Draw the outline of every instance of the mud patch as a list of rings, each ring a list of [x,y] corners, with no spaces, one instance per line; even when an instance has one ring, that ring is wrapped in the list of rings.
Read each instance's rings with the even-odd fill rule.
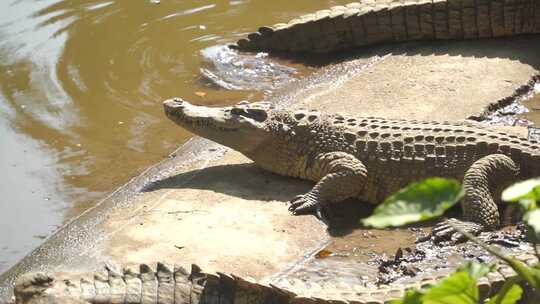
[[[470,116],[469,119],[479,121],[485,124],[492,125],[521,126],[530,127],[534,128],[536,122],[540,122],[540,75],[535,75],[527,85],[522,86],[515,91],[513,95],[502,99],[487,107],[485,112],[478,116]],[[532,134],[530,130],[529,137]]]
[[[391,258],[381,257],[377,262],[379,266],[376,284],[389,284],[403,278],[413,278],[419,275],[425,276],[431,273],[436,274],[439,270],[448,268],[453,269],[462,265],[465,261],[470,260],[485,263],[491,262],[494,258],[474,243],[469,242],[455,246],[447,243],[441,243],[435,244],[430,241],[420,242],[415,246],[411,247],[399,248]],[[527,250],[525,231],[525,227],[520,225],[506,228],[500,231],[481,234],[479,238],[487,244],[495,246],[508,254],[521,253]]]
[[[424,235],[424,229],[401,229],[399,230],[358,230],[344,238],[332,240],[326,247],[287,272],[274,277],[271,282],[278,286],[301,292],[310,284],[340,286],[353,286],[360,289],[371,289],[378,288],[383,285],[419,286],[433,282],[448,275],[468,261],[475,261],[485,263],[493,263],[496,259],[474,243],[470,242],[456,245],[438,244],[428,241],[414,244],[415,238]],[[478,237],[485,242],[497,248],[504,254],[512,255],[529,254],[533,252],[532,245],[525,241],[524,232],[519,226],[511,226],[500,231],[483,233]],[[360,244],[369,244],[371,241],[374,245],[360,250]]]

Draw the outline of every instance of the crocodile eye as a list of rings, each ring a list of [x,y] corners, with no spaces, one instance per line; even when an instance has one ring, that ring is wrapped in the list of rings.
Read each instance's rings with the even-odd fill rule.
[[[250,108],[249,107],[246,111],[246,114],[248,115],[243,115],[255,120],[259,122],[262,122],[266,120],[268,115],[266,111],[262,109]]]
[[[262,122],[266,120],[268,115],[266,111],[262,109],[254,108],[233,107],[231,110],[231,114],[241,116],[255,120],[255,121]]]
[[[236,107],[233,107],[230,111],[231,114],[236,115],[244,115],[245,113],[245,109]]]

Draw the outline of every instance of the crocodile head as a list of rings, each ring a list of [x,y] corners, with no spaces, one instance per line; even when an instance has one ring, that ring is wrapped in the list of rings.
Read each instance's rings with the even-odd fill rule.
[[[272,131],[269,125],[269,118],[271,114],[272,106],[267,103],[258,103],[250,104],[245,101],[233,106],[221,107],[210,107],[193,105],[179,98],[174,98],[164,101],[164,110],[168,118],[169,118],[177,124],[195,134],[232,148],[241,152],[247,154],[258,148],[261,144],[268,143],[270,139]]]
[[[32,272],[24,274],[17,279],[14,286],[15,304],[90,304],[90,302],[80,299],[76,296],[67,292],[68,286],[73,287],[73,282],[68,279],[56,279],[50,275],[39,272],[34,273]]]
[[[44,294],[46,290],[53,286],[54,279],[50,276],[46,274],[42,273],[27,273],[18,278],[15,284],[14,288],[14,292],[16,296],[16,303],[26,303],[29,299],[38,297]]]

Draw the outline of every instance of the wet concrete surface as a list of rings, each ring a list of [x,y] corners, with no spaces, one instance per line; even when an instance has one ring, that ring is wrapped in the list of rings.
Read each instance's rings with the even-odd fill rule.
[[[302,260],[289,270],[275,275],[266,281],[278,286],[288,288],[297,280],[323,285],[337,285],[344,284],[349,285],[374,288],[379,285],[398,284],[407,284],[411,285],[425,280],[432,280],[446,276],[468,261],[491,263],[496,259],[477,245],[471,242],[456,244],[451,244],[447,242],[436,243],[421,240],[429,234],[432,223],[426,223],[406,228],[379,230],[360,228],[352,228],[350,233],[343,236],[332,237],[325,247],[315,252],[308,258]],[[497,249],[505,255],[516,255],[534,252],[531,244],[526,241],[526,236],[523,228],[513,225],[496,232],[484,232],[478,238]]]
[[[121,264],[163,260],[184,265],[195,262],[207,271],[231,272],[264,281],[279,280],[279,273],[292,273],[300,263],[307,263],[330,242],[326,251],[337,254],[329,259],[319,259],[315,274],[325,276],[323,270],[337,270],[333,277],[347,278],[340,270],[350,269],[350,262],[366,273],[358,278],[369,280],[374,266],[362,260],[379,254],[394,255],[398,247],[409,247],[414,238],[411,232],[347,230],[343,233],[327,231],[325,226],[310,216],[291,217],[286,210],[286,200],[309,189],[310,183],[276,176],[255,168],[242,155],[203,140],[193,140],[167,160],[146,172],[51,237],[38,249],[0,277],[0,295],[5,298],[10,294],[10,285],[19,273],[37,269],[71,271],[99,269],[104,261]],[[512,95],[538,73],[536,47],[531,46],[540,42],[537,37],[508,40],[401,45],[393,52],[387,47],[375,48],[357,53],[355,58],[321,68],[318,72],[283,87],[271,100],[291,108],[309,106],[332,112],[347,112],[355,115],[457,120],[481,113],[488,105]],[[528,131],[523,127],[504,127],[522,135]],[[360,257],[349,261],[341,260],[346,254]],[[492,49],[503,50],[494,55]],[[332,267],[329,261],[336,261]]]
[[[406,227],[387,229],[372,229],[359,226],[359,219],[368,216],[374,207],[350,199],[334,209],[327,232],[331,238],[320,250],[313,252],[307,257],[298,261],[293,267],[267,278],[263,282],[270,283],[285,288],[294,289],[298,281],[313,283],[323,286],[356,286],[359,290],[363,288],[375,288],[380,285],[413,285],[423,281],[431,281],[446,276],[468,261],[487,263],[493,263],[496,259],[479,246],[471,242],[456,244],[445,241],[434,243],[428,239],[431,228],[438,220],[413,224]],[[502,253],[508,255],[532,254],[534,250],[531,243],[527,242],[526,227],[508,221],[501,230],[481,233],[477,238],[496,248]],[[454,207],[445,214],[446,217],[461,217],[460,207]],[[501,213],[512,210],[501,206]],[[303,287],[296,286],[301,292],[306,292]]]

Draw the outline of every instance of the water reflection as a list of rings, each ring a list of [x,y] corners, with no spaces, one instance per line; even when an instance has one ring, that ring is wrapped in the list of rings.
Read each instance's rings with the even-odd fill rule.
[[[285,21],[302,13],[348,1],[264,1],[168,0],[155,4],[148,0],[41,0],[0,1],[0,120],[1,170],[0,183],[3,196],[0,202],[0,259],[0,272],[42,240],[33,236],[46,236],[60,223],[63,214],[65,220],[92,206],[97,200],[170,152],[190,136],[163,118],[160,102],[165,98],[178,95],[203,104],[228,104],[244,99],[258,100],[262,92],[250,90],[224,90],[201,78],[200,71],[203,61],[200,51],[209,47],[227,43],[259,25]]]
[[[63,198],[59,196],[57,186],[61,186],[61,178],[58,174],[56,168],[57,159],[45,146],[29,139],[22,135],[8,130],[7,126],[0,122],[0,136],[2,144],[0,151],[0,171],[3,175],[0,179],[0,192],[2,196],[0,203],[0,270],[5,269],[23,255],[42,242],[45,237],[57,228],[62,219],[60,211],[66,207]]]

